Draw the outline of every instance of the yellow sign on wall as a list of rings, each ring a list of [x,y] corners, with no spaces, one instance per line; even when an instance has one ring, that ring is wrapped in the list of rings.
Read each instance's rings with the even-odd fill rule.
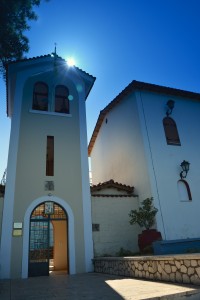
[[[16,237],[22,236],[22,229],[13,229],[13,236]]]

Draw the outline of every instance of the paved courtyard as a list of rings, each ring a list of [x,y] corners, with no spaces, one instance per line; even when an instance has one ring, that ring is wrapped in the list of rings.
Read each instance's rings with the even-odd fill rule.
[[[108,299],[119,300],[125,299],[126,300],[152,299],[156,300],[161,299],[170,300],[174,299],[179,300],[189,299],[190,300],[196,300],[200,299],[200,287],[154,282],[108,275],[104,274],[90,273],[89,274],[67,275],[55,275],[47,277],[38,277],[25,279],[7,280],[0,280],[0,300],[54,300],[100,300],[104,300]]]

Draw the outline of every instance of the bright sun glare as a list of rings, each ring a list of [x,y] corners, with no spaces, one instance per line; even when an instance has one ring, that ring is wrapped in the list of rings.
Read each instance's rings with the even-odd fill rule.
[[[70,66],[74,66],[75,65],[75,61],[73,57],[69,57],[68,59],[67,57],[67,64]]]

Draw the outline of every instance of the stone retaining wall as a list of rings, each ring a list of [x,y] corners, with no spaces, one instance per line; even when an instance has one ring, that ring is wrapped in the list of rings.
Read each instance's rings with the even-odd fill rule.
[[[145,278],[145,279],[162,281],[182,283],[200,285],[200,254],[191,254],[187,255],[160,256],[129,257],[121,258],[117,257],[101,258],[96,258],[93,260],[94,266],[94,271],[100,273],[118,275],[135,278]]]

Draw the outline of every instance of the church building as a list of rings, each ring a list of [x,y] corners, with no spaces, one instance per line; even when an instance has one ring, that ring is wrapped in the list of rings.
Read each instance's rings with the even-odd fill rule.
[[[73,274],[93,271],[92,260],[95,256],[113,256],[121,252],[138,253],[138,235],[143,229],[137,225],[130,225],[129,213],[133,209],[138,209],[145,198],[153,198],[153,203],[157,210],[154,228],[160,232],[163,240],[168,241],[200,238],[199,220],[200,142],[198,135],[200,128],[200,94],[182,90],[137,81],[133,81],[101,111],[88,146],[86,124],[85,103],[96,78],[76,67],[71,67],[55,52],[51,55],[41,56],[9,63],[7,69],[7,113],[11,120],[11,129],[5,192],[0,188],[0,278],[23,278],[46,275],[52,272],[62,272]],[[91,158],[92,187],[89,182],[88,154]]]

